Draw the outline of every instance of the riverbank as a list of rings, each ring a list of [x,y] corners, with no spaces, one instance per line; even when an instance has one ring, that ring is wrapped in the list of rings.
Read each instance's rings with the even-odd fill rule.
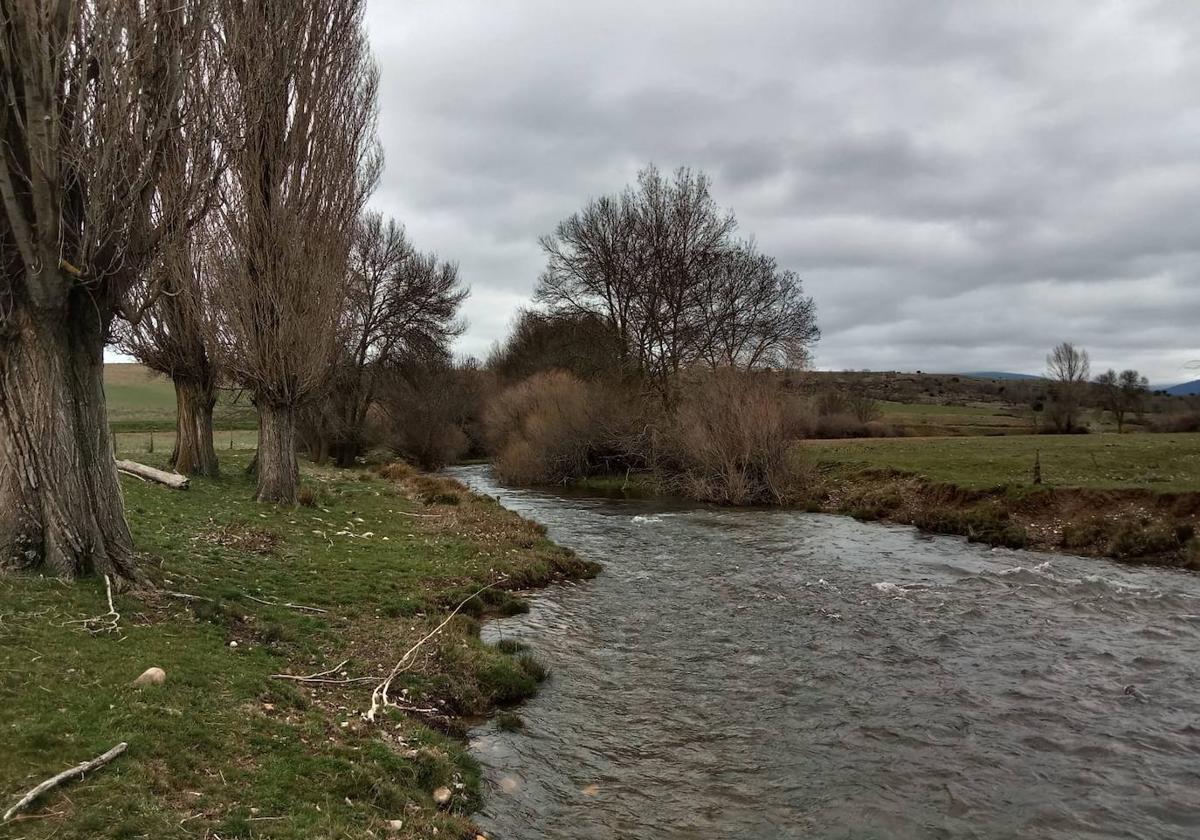
[[[926,532],[966,536],[969,540],[997,546],[1109,558],[1132,563],[1152,563],[1200,570],[1200,493],[1161,493],[1129,489],[1005,487],[979,490],[939,483],[902,471],[868,469],[827,473],[820,492],[816,493],[809,509],[852,516],[861,520],[882,520],[912,525]]]
[[[89,628],[115,624],[114,632],[90,632],[83,620],[109,612],[103,580],[62,581],[21,575],[0,576],[0,725],[5,733],[5,759],[0,765],[0,793],[7,804],[45,778],[126,741],[129,750],[109,765],[43,798],[6,830],[27,838],[158,837],[397,837],[464,836],[479,800],[478,768],[464,750],[461,721],[531,695],[546,668],[527,653],[486,645],[478,638],[479,618],[526,608],[513,591],[592,575],[597,569],[547,540],[542,529],[454,482],[395,466],[378,473],[304,467],[304,507],[283,509],[254,504],[243,453],[225,455],[219,480],[195,479],[184,493],[123,477],[127,512],[149,585],[113,596],[116,613]],[[390,691],[409,710],[388,709],[372,724],[363,719],[375,687],[412,646],[466,599],[464,610],[421,649]],[[166,683],[136,688],[133,681],[150,666],[165,669]],[[324,683],[277,679],[272,674],[310,675],[325,671]]]
[[[912,525],[929,532],[964,536],[986,544],[1200,569],[1200,435],[1190,434],[904,438],[802,441],[794,450],[806,489],[792,503],[805,509]],[[589,477],[575,486],[607,495],[648,496],[662,490],[651,474]],[[1044,483],[1033,483],[1035,464]]]

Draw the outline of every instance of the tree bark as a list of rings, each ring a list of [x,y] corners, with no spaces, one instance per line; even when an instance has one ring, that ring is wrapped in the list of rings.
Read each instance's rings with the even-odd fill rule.
[[[362,447],[356,439],[346,438],[335,442],[332,448],[333,459],[336,467],[343,468],[353,467],[356,463],[356,459],[361,452]]]
[[[131,536],[127,526],[108,425],[103,384],[103,351],[106,326],[89,295],[75,290],[67,307],[17,307],[0,334],[0,561],[0,568],[40,569],[66,578],[93,572],[131,579],[136,574]]]
[[[213,383],[180,378],[174,380],[177,403],[177,425],[176,444],[171,464],[177,472],[186,475],[216,477],[220,471],[213,440],[213,412],[216,401],[216,390]]]
[[[269,404],[264,398],[257,401],[259,413],[259,426],[258,449],[255,458],[257,465],[257,501],[295,505],[299,481],[299,470],[296,446],[296,422],[295,409],[290,406]]]

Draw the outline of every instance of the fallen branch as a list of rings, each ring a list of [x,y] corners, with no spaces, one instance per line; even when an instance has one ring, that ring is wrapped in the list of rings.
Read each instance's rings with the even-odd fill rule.
[[[274,602],[248,595],[244,596],[258,603],[270,606],[288,608],[300,611],[325,614],[329,611],[320,608],[292,603],[284,603]]]
[[[388,706],[398,706],[388,698],[392,681],[401,673],[407,670],[412,664],[412,657],[419,648],[436,635],[457,615],[466,604],[483,592],[504,580],[503,576],[496,581],[483,586],[459,603],[441,623],[405,652],[386,678],[373,689],[370,709],[361,715],[365,720],[373,722],[377,713]]]
[[[350,660],[346,659],[329,669],[306,676],[283,674],[271,674],[269,678],[312,684],[331,684],[336,685],[351,684],[379,679],[370,675],[365,677],[332,679],[328,676],[337,672]]]
[[[129,744],[125,742],[121,742],[100,756],[62,772],[44,781],[29,791],[0,818],[0,822],[7,822],[15,815],[29,806],[37,797],[67,781],[80,776],[109,762],[124,752]]]
[[[107,613],[102,615],[68,622],[70,624],[80,624],[90,633],[95,634],[116,632],[119,628],[120,613],[115,610],[112,592],[111,579],[106,573],[104,577],[106,586],[107,600],[109,609]]]
[[[132,461],[116,459],[115,463],[118,471],[146,480],[157,482],[173,489],[184,490],[188,489],[190,483],[188,477],[175,473],[161,470]]]

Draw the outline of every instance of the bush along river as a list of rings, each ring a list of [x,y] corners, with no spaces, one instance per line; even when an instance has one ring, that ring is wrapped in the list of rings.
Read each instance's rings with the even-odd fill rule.
[[[782,510],[717,509],[678,501],[618,500],[503,488],[483,466],[455,469],[456,477],[548,528],[551,538],[606,566],[596,581],[535,594],[531,613],[488,624],[484,636],[524,641],[551,666],[552,676],[538,696],[520,708],[524,731],[506,732],[489,722],[473,732],[472,750],[483,766],[489,794],[477,821],[496,840],[543,838],[1200,838],[1200,574],[1154,567],[1131,568],[1106,561],[987,548],[898,526]]]

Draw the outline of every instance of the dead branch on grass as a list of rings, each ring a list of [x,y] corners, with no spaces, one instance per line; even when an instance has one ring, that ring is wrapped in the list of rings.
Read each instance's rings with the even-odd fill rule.
[[[20,800],[5,812],[0,822],[7,822],[15,815],[29,806],[37,797],[71,779],[82,776],[88,772],[109,762],[125,751],[128,745],[126,742],[121,742],[100,756],[62,772],[42,782],[23,795]]]
[[[379,679],[375,676],[335,678],[329,678],[331,674],[338,673],[350,660],[346,659],[329,669],[306,676],[283,674],[271,674],[269,678],[285,680],[308,684],[322,684],[343,685],[369,681]]]
[[[274,602],[248,595],[246,595],[247,598],[258,603],[274,607],[282,607],[304,612],[309,612],[323,614],[328,614],[327,610],[310,606],[302,605],[288,602],[284,603]]]
[[[506,579],[503,575],[495,581],[482,587],[460,602],[441,623],[407,650],[393,668],[388,677],[378,684],[373,691],[370,708],[362,714],[363,719],[373,723],[378,712],[390,706],[401,708],[399,704],[389,698],[389,693],[393,680],[400,674],[408,670],[412,663],[412,656],[428,641],[441,632],[444,628],[462,609],[465,605],[484,591],[493,587]]]
[[[79,624],[90,633],[94,635],[119,631],[120,614],[115,608],[112,594],[111,577],[105,573],[104,579],[106,585],[107,599],[109,610],[105,614],[88,618],[67,622],[69,624]]]

